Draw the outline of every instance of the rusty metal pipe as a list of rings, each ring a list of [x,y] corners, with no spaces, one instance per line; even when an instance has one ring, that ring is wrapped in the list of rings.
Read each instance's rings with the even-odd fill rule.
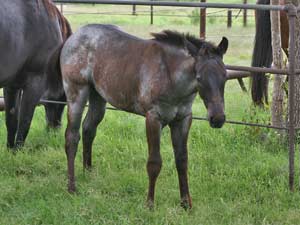
[[[281,69],[267,68],[255,67],[237,66],[231,65],[227,65],[225,66],[227,70],[239,71],[248,72],[268,73],[269,73],[277,75],[280,75],[285,74],[283,75],[288,75],[290,74],[290,70],[288,69]],[[300,74],[300,69],[296,70],[294,70],[293,74]]]
[[[286,11],[288,9],[284,6],[263,5],[249,4],[246,5],[242,4],[236,4],[214,3],[208,3],[186,2],[181,2],[159,1],[140,1],[120,0],[54,0],[55,3],[67,3],[94,4],[100,4],[121,5],[137,5],[168,6],[189,7],[211,8],[219,8],[242,9],[263,10],[269,10],[282,11],[282,10]]]
[[[294,191],[294,179],[295,173],[294,169],[295,147],[295,91],[295,63],[296,59],[295,52],[295,25],[297,13],[297,9],[294,5],[290,4],[288,6],[288,14],[290,31],[289,32],[290,37],[289,52],[289,80],[288,85],[289,83],[288,107],[289,105],[288,118],[289,122],[288,122],[289,144],[289,187],[291,191]]]

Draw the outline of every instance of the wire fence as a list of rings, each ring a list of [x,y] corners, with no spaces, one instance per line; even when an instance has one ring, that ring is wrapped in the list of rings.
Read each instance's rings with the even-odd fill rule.
[[[229,124],[238,125],[248,126],[266,128],[270,129],[287,130],[287,127],[282,127],[274,126],[270,124],[259,124],[250,122],[240,121],[239,121],[229,120],[227,118],[225,123]],[[41,106],[43,104],[52,104],[67,105],[67,102],[58,101],[42,99],[40,101]],[[200,121],[207,121],[208,123],[208,119],[205,117],[197,116],[193,116],[193,120]],[[109,107],[109,106],[105,108],[108,110],[114,111],[118,111],[125,112],[122,110],[118,109],[114,107]],[[0,95],[0,100],[1,98],[3,103],[4,97]],[[84,107],[88,107],[88,103],[87,105]],[[4,107],[0,107],[3,109],[4,111]]]

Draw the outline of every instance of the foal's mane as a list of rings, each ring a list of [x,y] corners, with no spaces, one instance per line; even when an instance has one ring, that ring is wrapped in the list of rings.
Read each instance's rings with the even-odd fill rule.
[[[180,33],[176,31],[166,30],[161,31],[163,32],[157,33],[151,33],[151,34],[154,38],[154,40],[167,44],[180,48],[186,48],[186,45],[187,41],[190,43],[199,50],[204,49],[209,53],[215,54],[219,54],[219,52],[218,47],[211,43],[195,37],[195,36],[188,33]]]

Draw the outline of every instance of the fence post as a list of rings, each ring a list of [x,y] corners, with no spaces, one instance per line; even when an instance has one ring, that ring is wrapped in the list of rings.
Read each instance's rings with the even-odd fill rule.
[[[150,8],[150,24],[153,25],[153,5],[151,5]],[[150,0],[152,1],[154,0]]]
[[[132,15],[136,15],[136,5],[133,5],[132,10]]]
[[[247,25],[247,9],[244,9],[243,12],[243,26],[246,27]],[[247,0],[243,0],[245,1],[242,3],[247,4]]]
[[[290,4],[288,12],[289,26],[290,27],[289,34],[290,38],[289,43],[289,79],[288,86],[289,84],[288,97],[288,108],[289,106],[288,114],[289,123],[288,121],[289,142],[289,187],[291,191],[294,191],[294,179],[295,173],[294,169],[295,145],[295,94],[295,67],[296,62],[295,39],[295,28],[297,12],[297,8],[294,5]]]
[[[205,39],[206,37],[206,8],[201,8],[200,11],[200,38]],[[207,1],[205,0],[201,0],[202,3],[204,3]]]
[[[227,15],[227,27],[230,28],[232,27],[232,11],[233,10],[229,9]]]
[[[61,2],[60,7],[61,14],[63,14],[63,2],[62,4]]]

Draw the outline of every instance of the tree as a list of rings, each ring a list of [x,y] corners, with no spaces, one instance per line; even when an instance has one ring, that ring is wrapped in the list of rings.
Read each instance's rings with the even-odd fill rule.
[[[271,111],[272,117],[272,125],[281,127],[284,125],[284,121],[283,117],[284,113],[284,91],[283,87],[284,81],[284,76],[282,75],[276,75],[274,78],[273,88],[272,101]],[[272,46],[273,56],[273,64],[275,68],[281,69],[284,67],[283,62],[283,57],[281,45],[281,39],[280,16],[280,12],[278,11],[272,11],[270,15],[271,19]],[[273,5],[279,5],[279,0],[272,0],[271,3]]]

